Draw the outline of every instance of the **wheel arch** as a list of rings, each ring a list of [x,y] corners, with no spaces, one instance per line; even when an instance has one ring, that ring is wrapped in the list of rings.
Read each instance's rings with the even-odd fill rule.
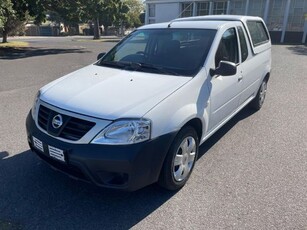
[[[266,74],[263,79],[264,81],[265,79],[267,83],[268,82],[270,78],[270,72],[266,73]]]
[[[190,127],[194,128],[197,134],[199,141],[200,142],[202,138],[203,129],[203,125],[201,119],[197,118],[194,118],[190,120],[183,125],[181,129],[187,126],[192,126]]]

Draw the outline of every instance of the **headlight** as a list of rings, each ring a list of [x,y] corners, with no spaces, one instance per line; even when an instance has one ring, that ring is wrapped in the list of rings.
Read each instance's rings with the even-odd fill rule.
[[[37,112],[38,107],[38,103],[41,93],[41,91],[39,90],[36,95],[34,100],[33,105],[31,111],[32,117],[35,121],[35,119]]]
[[[113,123],[100,132],[94,139],[92,143],[96,144],[119,145],[132,144],[142,142],[147,140],[150,138],[151,126],[151,121],[144,119],[132,119],[130,120],[120,120]]]

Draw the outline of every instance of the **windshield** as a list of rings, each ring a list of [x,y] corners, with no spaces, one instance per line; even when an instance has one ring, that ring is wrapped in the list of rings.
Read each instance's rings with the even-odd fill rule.
[[[197,29],[178,29],[169,28],[165,29],[150,29],[138,30],[134,32],[117,45],[98,62],[97,65],[106,66],[113,68],[127,69],[135,71],[151,72],[156,73],[186,76],[192,76],[196,75],[204,63],[211,45],[216,32],[215,30]]]

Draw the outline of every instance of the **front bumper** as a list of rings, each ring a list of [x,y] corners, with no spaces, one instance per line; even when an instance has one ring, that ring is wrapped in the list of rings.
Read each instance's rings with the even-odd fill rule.
[[[176,133],[170,133],[155,139],[140,143],[128,145],[114,145],[82,144],[74,144],[61,141],[40,131],[37,127],[30,113],[29,113],[26,120],[26,127],[28,140],[31,150],[35,152],[38,156],[55,168],[75,178],[94,183],[95,185],[99,186],[133,191],[153,183],[157,181],[166,155]],[[64,150],[65,156],[65,162],[62,162],[49,156],[48,145]],[[43,152],[34,147],[33,140],[33,136],[38,139],[43,143]]]

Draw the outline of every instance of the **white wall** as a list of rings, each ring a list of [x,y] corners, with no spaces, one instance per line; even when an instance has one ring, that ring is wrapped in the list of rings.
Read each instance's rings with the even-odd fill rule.
[[[180,4],[178,3],[167,3],[163,4],[156,4],[155,15],[156,13],[155,17],[156,23],[165,22],[167,22],[178,17],[180,13]]]

